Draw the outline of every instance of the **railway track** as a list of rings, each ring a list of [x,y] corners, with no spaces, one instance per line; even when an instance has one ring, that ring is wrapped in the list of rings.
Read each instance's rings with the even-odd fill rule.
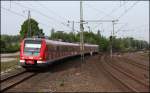
[[[113,61],[111,62],[115,64],[113,65],[120,65],[118,66],[129,72],[137,78],[142,80],[146,80],[144,81],[148,83],[149,81],[149,74],[148,76],[149,70],[143,69],[140,68],[135,65],[132,65],[133,62],[132,61],[130,65],[128,62],[125,62],[129,60],[123,60],[117,57],[113,57],[111,61]]]
[[[24,70],[23,71],[16,73],[12,75],[7,76],[3,78],[1,76],[1,81],[0,82],[3,82],[14,77],[16,77],[28,71]]]
[[[128,91],[133,92],[137,91],[136,90],[131,88],[132,87],[130,87],[125,83],[121,81],[123,80],[119,78],[110,71],[109,68],[108,68],[104,65],[107,65],[103,63],[105,63],[104,55],[103,57],[101,57],[102,62],[101,66],[102,64],[101,68],[102,66],[103,71],[105,71],[109,77],[113,77],[113,79],[116,79],[114,80],[118,82],[125,87],[125,88],[129,90],[126,91],[130,92]]]
[[[105,55],[103,60],[105,60],[105,62],[102,62],[103,66],[103,69],[109,74],[113,77],[123,85],[129,89],[130,91],[135,92],[145,92],[149,91],[148,88],[149,90],[149,85],[145,84],[144,82],[140,80],[140,82],[137,78],[136,80],[136,77],[132,76],[128,71],[124,71],[124,70],[123,68],[119,68],[118,66],[111,63],[110,60],[108,63],[108,59]]]
[[[124,68],[120,65],[113,62],[107,62],[108,64],[112,66],[112,67],[116,69],[121,73],[122,73],[136,81],[148,88],[149,86],[150,85],[146,82],[143,82],[143,78],[138,77],[137,75],[128,69],[126,68]]]
[[[132,65],[137,66],[137,67],[142,69],[145,70],[149,71],[149,66],[147,66],[143,64],[138,63],[133,60],[127,58],[122,57],[117,59],[123,60],[122,59],[126,60],[126,62]],[[132,61],[132,62],[131,63],[131,61]]]
[[[21,83],[27,80],[36,75],[38,74],[36,73],[24,71],[19,73],[18,73],[14,75],[13,75],[1,80],[1,90],[0,91],[2,92],[7,91],[7,90],[12,88]]]

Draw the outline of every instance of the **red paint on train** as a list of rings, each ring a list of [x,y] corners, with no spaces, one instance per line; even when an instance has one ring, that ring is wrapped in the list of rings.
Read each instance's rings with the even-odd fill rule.
[[[55,62],[57,60],[69,57],[71,56],[80,55],[80,46],[79,44],[63,42],[50,40],[39,38],[26,38],[21,42],[20,47],[20,62],[21,66],[25,67],[32,66],[42,66],[50,64],[53,62]],[[98,45],[95,45],[85,44],[85,52],[83,53],[89,53],[98,52]]]

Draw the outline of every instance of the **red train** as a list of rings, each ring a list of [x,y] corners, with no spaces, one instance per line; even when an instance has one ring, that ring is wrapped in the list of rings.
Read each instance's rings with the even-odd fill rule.
[[[50,64],[55,61],[58,60],[69,57],[73,56],[80,55],[80,44],[72,43],[63,42],[59,41],[55,41],[42,38],[26,38],[21,42],[20,51],[20,63],[22,67],[37,66],[42,66]],[[93,53],[98,52],[98,45],[95,45],[85,44],[84,51],[85,49],[85,54],[89,53]]]

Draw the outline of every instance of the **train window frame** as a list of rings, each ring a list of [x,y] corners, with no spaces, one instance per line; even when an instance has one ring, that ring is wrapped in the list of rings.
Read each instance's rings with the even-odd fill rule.
[[[32,55],[32,56],[38,56],[40,54],[41,48],[42,47],[42,40],[33,40],[31,39],[31,40],[26,40],[24,41],[24,51],[23,52],[25,55],[29,56],[29,55]],[[39,44],[40,45],[40,48],[35,48],[35,47],[26,47],[27,44]],[[30,50],[30,52],[29,52],[29,50],[27,50],[26,48],[31,49],[32,48],[32,49],[38,49],[38,51],[35,51],[34,52]],[[36,52],[39,53],[35,55]],[[30,53],[30,52],[32,52]]]

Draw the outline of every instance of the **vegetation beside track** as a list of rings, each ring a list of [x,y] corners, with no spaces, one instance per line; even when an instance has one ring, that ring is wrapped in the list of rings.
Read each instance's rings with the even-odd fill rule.
[[[97,33],[92,33],[97,31],[84,31],[84,42],[86,43],[95,44],[99,45],[99,50],[102,51],[109,51],[110,49],[111,41],[113,42],[112,45],[113,51],[126,52],[132,51],[147,50],[149,49],[149,43],[147,41],[141,40],[137,40],[131,37],[122,38],[118,38],[110,36],[111,37],[107,38],[101,34],[99,30],[98,29]],[[35,36],[44,36],[43,30],[42,29],[38,27],[38,22],[34,19],[31,20],[34,26],[31,26],[32,32],[31,36],[30,34],[26,32],[27,30],[27,26],[28,20],[25,20],[21,26],[20,35],[14,35],[16,36],[8,35],[1,35],[0,44],[1,42],[1,53],[10,53],[14,52],[19,51],[19,46],[20,40],[24,39],[23,38]],[[65,42],[79,43],[80,41],[80,33],[74,33],[72,32],[68,33],[64,31],[55,31],[55,29],[51,29],[51,36],[50,34],[49,39],[54,40],[61,40]]]
[[[111,37],[107,38],[101,34],[99,30],[98,29],[97,33],[92,33],[97,31],[84,31],[84,42],[86,43],[95,44],[99,45],[99,50],[102,51],[109,51],[110,49],[111,41],[113,42],[112,44],[113,52],[126,52],[144,50],[149,50],[149,43],[147,41],[134,39],[133,37],[120,38],[109,36]],[[14,52],[19,51],[19,48],[20,40],[24,39],[22,38],[37,36],[44,36],[43,29],[42,29],[38,27],[38,23],[35,19],[31,19],[32,22],[31,22],[33,26],[31,26],[32,32],[30,36],[28,32],[27,34],[27,26],[28,20],[25,20],[21,26],[20,35],[14,35],[16,36],[8,35],[1,35],[0,44],[1,42],[1,53],[10,53]],[[72,32],[68,33],[65,31],[55,31],[55,29],[51,29],[51,35],[49,35],[49,39],[54,40],[60,40],[65,42],[78,43],[80,42],[80,33],[74,33]]]
[[[9,69],[13,69],[17,68],[18,64],[19,65],[18,61],[19,63],[19,59],[17,59],[12,61],[6,62],[1,62],[1,72],[4,72],[8,70]]]
[[[89,31],[84,31],[84,42],[86,43],[95,44],[99,45],[99,50],[102,51],[109,51],[110,49],[111,40],[113,41],[112,46],[114,52],[128,52],[139,51],[148,50],[149,48],[149,43],[147,41],[141,40],[137,40],[131,37],[121,38],[112,37],[112,36],[109,38],[104,37],[106,36],[101,35],[100,31],[97,31],[97,33],[92,33],[96,31],[87,32]],[[49,39],[56,40],[57,40],[61,39],[62,41],[69,42],[80,42],[80,33],[72,33],[74,32],[67,33],[63,31],[56,31],[53,29],[51,30],[51,34],[49,38]]]
[[[20,48],[19,43],[19,35],[1,35],[0,41],[1,47],[1,53],[13,53],[19,51],[19,46]]]

